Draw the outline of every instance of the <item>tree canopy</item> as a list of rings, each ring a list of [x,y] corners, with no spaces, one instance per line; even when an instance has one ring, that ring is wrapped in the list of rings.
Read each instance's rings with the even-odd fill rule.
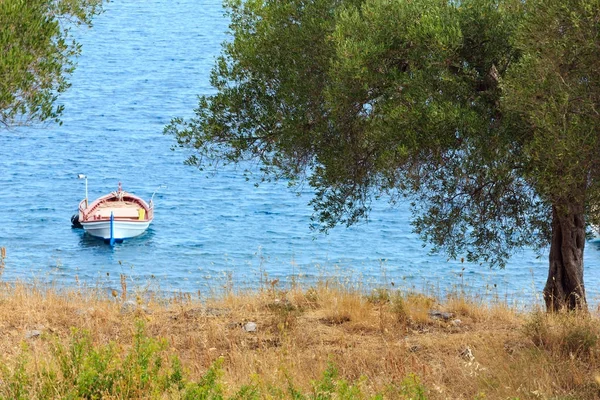
[[[583,261],[586,221],[597,221],[598,185],[598,89],[600,0],[504,0],[355,0],[351,1],[321,0],[232,0],[227,3],[233,40],[225,43],[211,75],[216,94],[201,97],[194,119],[174,119],[164,131],[174,134],[180,146],[196,149],[188,163],[203,167],[219,161],[261,160],[265,174],[294,180],[306,176],[316,193],[312,201],[316,219],[325,230],[339,223],[351,224],[367,216],[371,199],[384,196],[393,201],[410,201],[413,207],[415,230],[426,240],[450,255],[501,267],[516,247],[550,247],[550,270],[544,296],[549,309],[585,307]]]
[[[78,25],[91,26],[92,17],[101,11],[103,0],[2,0],[0,7],[0,124],[8,127],[53,119],[57,121],[64,107],[56,102],[59,94],[67,89],[69,85],[67,78],[74,70],[75,58],[80,52],[80,46],[73,38],[71,30]]]

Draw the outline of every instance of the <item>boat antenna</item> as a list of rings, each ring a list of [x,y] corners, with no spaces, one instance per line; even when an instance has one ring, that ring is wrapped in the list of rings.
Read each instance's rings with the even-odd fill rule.
[[[159,190],[159,189],[163,188],[167,188],[167,185],[162,184],[158,186],[153,193],[151,197],[150,202],[151,204],[153,201],[153,199],[155,195]]]
[[[78,174],[78,179],[85,179],[85,203],[86,209],[88,206],[88,185],[87,176],[83,174]]]

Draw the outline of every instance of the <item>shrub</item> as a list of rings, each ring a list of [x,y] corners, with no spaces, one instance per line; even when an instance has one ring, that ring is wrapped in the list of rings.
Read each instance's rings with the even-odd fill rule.
[[[176,356],[167,354],[167,341],[147,336],[143,322],[137,322],[131,346],[125,349],[114,343],[98,346],[93,345],[89,332],[73,329],[67,346],[63,344],[55,337],[42,337],[49,341],[52,349],[50,359],[45,362],[30,363],[31,351],[25,344],[12,368],[0,362],[0,399],[98,399],[107,398],[130,399],[161,399],[172,398],[190,400],[257,400],[265,397],[258,385],[244,385],[230,397],[225,397],[225,391],[221,381],[223,373],[223,358],[218,358],[197,382],[187,382],[181,362]],[[364,377],[354,384],[338,377],[338,371],[333,363],[329,363],[321,378],[313,383],[312,393],[306,395],[295,388],[292,379],[288,379],[287,392],[278,388],[266,388],[270,398],[291,398],[297,400],[322,400],[337,399],[342,400],[367,399],[362,389],[366,381]],[[411,395],[423,392],[415,377],[402,383],[400,393],[412,393],[402,398],[420,400],[425,398]],[[379,394],[372,399],[382,399]]]
[[[391,311],[394,315],[397,321],[401,324],[406,324],[409,319],[409,313],[404,299],[400,293],[397,293],[391,300]]]
[[[545,314],[538,311],[531,314],[531,317],[524,326],[524,332],[526,336],[530,338],[535,346],[542,348],[558,355],[566,355],[572,357],[583,357],[589,355],[597,345],[599,334],[598,328],[588,314],[580,312],[566,312],[555,314]]]
[[[176,356],[168,356],[165,352],[167,342],[146,336],[143,323],[138,321],[131,346],[125,353],[114,343],[96,347],[92,343],[89,333],[85,331],[72,330],[71,339],[67,346],[60,343],[57,338],[51,338],[51,359],[34,366],[29,366],[30,350],[24,346],[15,366],[11,369],[4,365],[0,371],[4,384],[0,386],[0,399],[38,399],[66,398],[98,399],[108,397],[124,399],[153,398],[169,392],[187,392],[202,386],[205,393],[218,393],[220,389],[213,377],[221,364],[211,367],[201,382],[195,386],[186,387],[181,363]]]

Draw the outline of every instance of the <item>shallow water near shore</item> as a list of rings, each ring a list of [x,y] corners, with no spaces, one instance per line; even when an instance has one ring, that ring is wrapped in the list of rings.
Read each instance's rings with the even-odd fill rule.
[[[243,166],[224,169],[209,175],[183,165],[187,152],[170,150],[174,138],[162,135],[163,127],[175,116],[191,116],[197,102],[196,95],[210,93],[209,72],[226,37],[227,22],[220,1],[127,0],[108,3],[105,13],[97,18],[93,29],[80,31],[83,52],[69,90],[60,99],[65,104],[64,124],[18,129],[0,134],[0,246],[8,249],[2,280],[49,281],[63,285],[86,284],[118,287],[120,274],[125,274],[136,282],[156,281],[163,291],[200,292],[231,283],[236,287],[256,287],[264,276],[285,282],[337,275],[350,282],[430,290],[441,293],[461,287],[525,303],[537,302],[547,274],[547,255],[539,259],[529,249],[515,255],[504,270],[491,270],[486,266],[449,261],[442,255],[431,255],[411,229],[409,208],[402,204],[392,209],[386,202],[374,203],[369,222],[349,228],[338,227],[326,235],[310,232],[310,187],[302,188],[299,195],[288,189],[285,182],[262,184],[257,188],[242,177]],[[157,188],[155,220],[146,234],[113,247],[70,227],[70,218],[84,194],[84,182],[75,178],[81,173],[88,175],[90,199],[115,190],[120,180],[124,188],[148,200]],[[598,304],[600,276],[600,246],[588,243],[585,256],[586,282],[590,302]]]

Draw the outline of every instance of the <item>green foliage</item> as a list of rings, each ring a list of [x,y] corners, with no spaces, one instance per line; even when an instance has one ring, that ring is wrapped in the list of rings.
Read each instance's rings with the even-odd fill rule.
[[[400,291],[391,291],[387,289],[379,288],[373,290],[371,294],[366,297],[368,301],[374,304],[382,304],[389,305],[391,313],[395,316],[397,322],[401,324],[407,323],[409,319],[409,311],[405,299]]]
[[[72,39],[71,28],[80,25],[91,25],[92,17],[101,12],[103,0],[5,0],[0,3],[0,77],[0,125],[10,126],[52,119],[57,121],[64,107],[55,103],[59,94],[68,88],[67,76],[73,72],[75,65],[74,59],[81,51],[80,45]]]
[[[508,130],[498,128],[500,91],[498,81],[518,55],[511,44],[519,15],[508,7],[491,0],[470,0],[459,4],[439,0],[391,1],[372,0],[345,2],[320,0],[283,2],[273,1],[228,2],[233,42],[226,43],[212,75],[217,94],[202,97],[195,117],[190,120],[174,119],[164,132],[174,134],[180,146],[195,148],[196,154],[187,161],[202,168],[216,165],[219,161],[236,162],[253,158],[261,160],[265,177],[284,177],[293,181],[307,175],[316,195],[312,201],[316,225],[326,230],[339,223],[350,225],[367,216],[372,197],[388,196],[394,202],[405,196],[414,196],[416,230],[437,249],[444,249],[453,257],[466,253],[467,260],[481,260],[502,265],[513,247],[546,243],[547,204],[537,201],[530,184],[514,170],[520,164],[521,145]]]
[[[12,371],[4,364],[0,368],[3,379],[2,391],[0,391],[0,399],[12,399],[25,400],[30,398],[28,389],[31,385],[31,380],[26,371],[26,366],[28,362],[27,352],[28,350],[27,346],[23,345],[22,351],[19,357],[17,358],[16,363]]]
[[[512,67],[504,85],[505,106],[510,111],[519,115],[530,128],[530,135],[525,150],[533,166],[537,183],[536,188],[541,195],[554,199],[575,197],[582,201],[586,194],[597,192],[598,181],[595,177],[597,158],[600,144],[597,132],[600,121],[597,107],[600,102],[600,79],[596,71],[600,58],[596,37],[600,32],[597,21],[600,16],[600,2],[593,0],[543,1],[525,2],[525,17],[517,36],[517,45],[523,54],[518,63]]]
[[[191,400],[193,399],[206,400],[211,399],[218,400],[223,399],[223,389],[219,382],[219,379],[222,375],[222,359],[218,359],[208,370],[199,382],[195,384],[191,384],[187,387],[183,398]]]
[[[403,297],[399,291],[391,298],[391,310],[394,315],[399,323],[404,324],[409,321],[409,312],[407,306]]]
[[[411,400],[426,400],[427,398],[425,394],[425,388],[420,382],[418,376],[411,374],[402,381],[400,392],[404,399]]]
[[[383,288],[376,288],[372,290],[372,292],[367,296],[367,300],[371,303],[376,304],[385,304],[390,302],[392,298],[392,293],[391,295],[390,290]]]
[[[589,356],[597,346],[600,335],[598,328],[590,316],[579,312],[571,313],[564,312],[554,315],[547,314],[540,312],[535,312],[524,326],[524,334],[539,348],[550,352],[555,355],[562,356],[566,356],[570,358],[584,358]]]
[[[0,398],[81,399],[98,399],[106,397],[115,397],[123,399],[156,398],[166,393],[175,392],[187,393],[197,391],[197,386],[204,385],[203,390],[207,393],[219,392],[220,388],[212,377],[219,365],[213,366],[199,385],[187,387],[181,364],[177,357],[168,357],[165,353],[166,341],[153,339],[147,336],[143,324],[138,322],[131,347],[125,352],[115,343],[98,347],[93,345],[89,333],[77,330],[73,330],[69,345],[65,347],[56,339],[52,339],[53,358],[45,363],[41,363],[33,369],[28,364],[30,350],[24,346],[21,356],[12,370],[5,365],[2,369],[2,380],[8,384],[0,386]]]
[[[531,314],[530,318],[524,326],[524,332],[527,337],[529,337],[536,346],[543,346],[547,340],[550,330],[548,322],[544,314],[540,311],[536,311]]]
[[[362,378],[354,384],[339,378],[337,369],[331,362],[320,380],[313,382],[313,392],[305,395],[294,387],[293,379],[288,378],[287,388],[269,387],[265,389],[257,384],[244,385],[233,395],[227,397],[221,380],[223,373],[223,358],[217,359],[197,382],[189,381],[178,357],[167,353],[167,342],[147,336],[143,322],[138,321],[131,345],[126,349],[115,343],[99,346],[93,344],[88,332],[73,329],[68,346],[60,343],[57,338],[46,337],[52,348],[52,356],[49,360],[32,362],[32,350],[24,345],[20,355],[12,365],[0,363],[0,399],[95,399],[108,398],[131,399],[148,398],[157,399],[170,398],[196,400],[258,400],[266,397],[321,400],[332,399],[368,399],[363,389],[367,378]],[[425,397],[411,397],[423,390],[415,377],[410,376],[395,390],[409,398],[420,399]],[[372,399],[382,399],[379,394]]]
[[[273,317],[273,323],[281,334],[295,328],[298,317],[303,313],[303,309],[294,305],[290,302],[284,300],[267,304],[267,308],[271,313]]]
[[[465,0],[392,0],[290,0],[227,1],[233,40],[226,43],[211,76],[217,94],[201,97],[194,119],[174,119],[164,132],[175,135],[178,145],[196,150],[187,163],[203,168],[252,159],[260,161],[263,179],[286,177],[292,184],[305,177],[313,190],[314,226],[326,230],[338,224],[350,225],[367,217],[373,198],[388,197],[392,203],[409,200],[413,209],[415,231],[437,251],[444,250],[450,257],[502,267],[516,248],[565,247],[578,254],[583,252],[586,218],[600,225],[600,129],[599,26],[600,0]],[[582,255],[574,260],[555,258],[545,296],[552,308],[585,306]],[[566,275],[572,276],[570,283],[560,279]]]
[[[312,393],[305,395],[295,388],[290,378],[288,380],[288,395],[295,400],[350,400],[367,399],[378,400],[383,399],[382,395],[378,394],[372,397],[367,396],[363,391],[362,387],[366,382],[366,378],[362,377],[358,382],[352,384],[345,380],[339,378],[339,374],[337,369],[333,363],[329,362],[327,367],[319,380],[312,382]]]
[[[252,157],[261,159],[265,173],[292,179],[311,163],[313,156],[310,150],[321,131],[327,128],[322,87],[334,49],[327,39],[334,29],[333,16],[340,0],[292,1],[231,0],[226,2],[231,20],[230,28],[235,34],[232,42],[223,44],[223,52],[211,74],[212,85],[219,90],[215,96],[201,96],[197,119],[186,121],[176,118],[165,131],[177,134],[178,145],[194,147],[199,153],[187,161],[192,164],[198,164],[201,168],[214,166],[218,163],[237,161]]]
[[[289,393],[294,400],[356,400],[360,399],[383,400],[384,394],[377,394],[372,397],[368,396],[364,393],[362,388],[367,382],[364,376],[356,383],[352,384],[345,380],[339,378],[337,369],[334,364],[330,362],[320,379],[313,382],[313,392],[309,395],[304,395],[295,389],[290,381],[289,386]],[[386,395],[390,398],[408,400],[426,400],[425,388],[419,381],[418,377],[414,374],[410,374],[398,385],[393,385],[389,387]]]

